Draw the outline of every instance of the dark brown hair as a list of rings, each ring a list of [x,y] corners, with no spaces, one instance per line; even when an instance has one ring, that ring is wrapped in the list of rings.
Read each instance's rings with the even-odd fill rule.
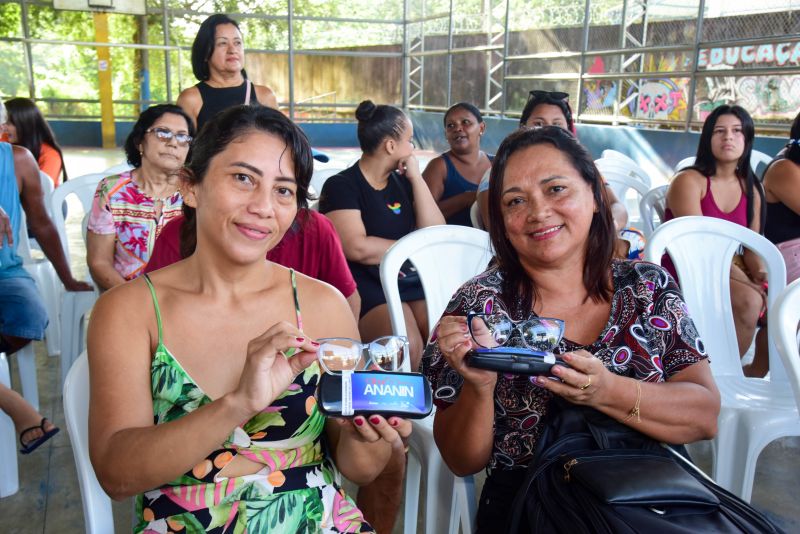
[[[518,295],[518,298],[508,298],[514,314],[519,315],[530,313],[537,295],[536,287],[524,269],[517,252],[507,236],[501,206],[504,174],[509,158],[515,153],[532,146],[548,144],[565,154],[572,165],[591,187],[597,211],[593,216],[587,241],[586,259],[583,269],[583,282],[589,297],[596,301],[607,301],[611,299],[612,287],[610,272],[615,240],[615,228],[603,180],[589,153],[568,131],[556,126],[549,126],[535,129],[521,129],[512,133],[501,143],[492,165],[489,192],[490,235],[499,266],[504,273],[503,292],[506,296]]]
[[[273,135],[284,141],[293,165],[297,187],[297,209],[306,208],[308,203],[309,186],[313,170],[313,160],[310,145],[303,131],[279,111],[263,106],[238,105],[221,112],[205,124],[193,145],[192,155],[185,171],[185,179],[191,183],[200,183],[204,180],[212,159],[226,149],[231,143],[253,131],[259,131]],[[190,256],[196,248],[196,217],[195,210],[184,202],[183,209],[185,220],[181,227],[180,250],[182,258]]]

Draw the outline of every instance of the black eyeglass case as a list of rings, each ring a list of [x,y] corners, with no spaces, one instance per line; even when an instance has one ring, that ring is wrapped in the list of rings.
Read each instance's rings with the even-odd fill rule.
[[[508,347],[488,348],[478,348],[470,350],[467,354],[467,364],[473,367],[505,373],[527,375],[552,375],[551,370],[554,365],[565,365],[559,357],[549,352],[536,351],[524,348]]]

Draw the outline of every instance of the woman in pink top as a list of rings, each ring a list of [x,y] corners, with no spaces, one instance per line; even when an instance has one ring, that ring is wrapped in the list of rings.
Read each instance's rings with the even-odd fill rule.
[[[758,233],[764,231],[764,193],[760,183],[751,170],[750,159],[754,137],[754,124],[748,113],[740,106],[721,105],[707,117],[702,130],[694,165],[678,173],[672,181],[667,196],[665,220],[683,216],[701,215],[723,219],[742,225]],[[760,259],[748,249],[742,256],[736,258],[731,267],[731,299],[740,355],[744,355],[752,343],[756,327],[764,305],[763,285],[766,280],[766,270]],[[671,262],[667,261],[666,266],[674,273]]]

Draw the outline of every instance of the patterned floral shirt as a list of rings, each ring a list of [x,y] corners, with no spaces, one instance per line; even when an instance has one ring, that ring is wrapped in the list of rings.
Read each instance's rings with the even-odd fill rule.
[[[142,274],[150,256],[156,239],[165,225],[172,219],[181,214],[182,198],[179,192],[161,200],[160,217],[156,217],[156,200],[142,192],[133,178],[131,170],[120,174],[103,178],[98,184],[88,222],[88,230],[98,234],[116,234],[114,261],[114,268],[128,281]]]
[[[580,345],[564,338],[554,353],[564,353],[583,348],[600,359],[611,372],[649,382],[663,382],[685,368],[706,358],[705,350],[676,283],[661,266],[641,261],[615,261],[612,266],[613,294],[608,322],[596,341],[589,345]],[[535,384],[532,377],[501,373],[495,389],[495,425],[494,441],[488,471],[525,468],[532,458],[542,427],[539,423],[546,415],[551,394]],[[465,316],[470,311],[489,313],[503,311],[516,320],[525,319],[511,313],[502,293],[503,273],[496,268],[492,268],[469,281],[456,292],[445,310],[445,315]],[[423,371],[431,382],[434,392],[434,401],[438,409],[445,409],[457,400],[463,381],[462,377],[450,367],[440,351],[435,330],[423,354]]]

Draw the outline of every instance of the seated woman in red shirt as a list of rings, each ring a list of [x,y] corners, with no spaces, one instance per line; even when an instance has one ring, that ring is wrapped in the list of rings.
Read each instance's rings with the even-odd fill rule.
[[[66,168],[63,163],[63,154],[50,127],[33,101],[27,98],[13,98],[4,103],[8,114],[7,121],[3,126],[9,142],[27,148],[38,162],[39,169],[49,175],[56,187],[64,181],[68,180]]]
[[[346,298],[355,317],[359,316],[361,300],[355,282],[347,265],[339,238],[330,220],[318,212],[303,208],[299,210],[294,222],[283,238],[266,256],[268,260],[293,269],[301,273],[325,282],[337,288]],[[195,236],[183,231],[184,216],[179,216],[168,223],[163,229],[156,241],[149,261],[145,269],[147,273],[163,268],[191,255],[195,245]]]

